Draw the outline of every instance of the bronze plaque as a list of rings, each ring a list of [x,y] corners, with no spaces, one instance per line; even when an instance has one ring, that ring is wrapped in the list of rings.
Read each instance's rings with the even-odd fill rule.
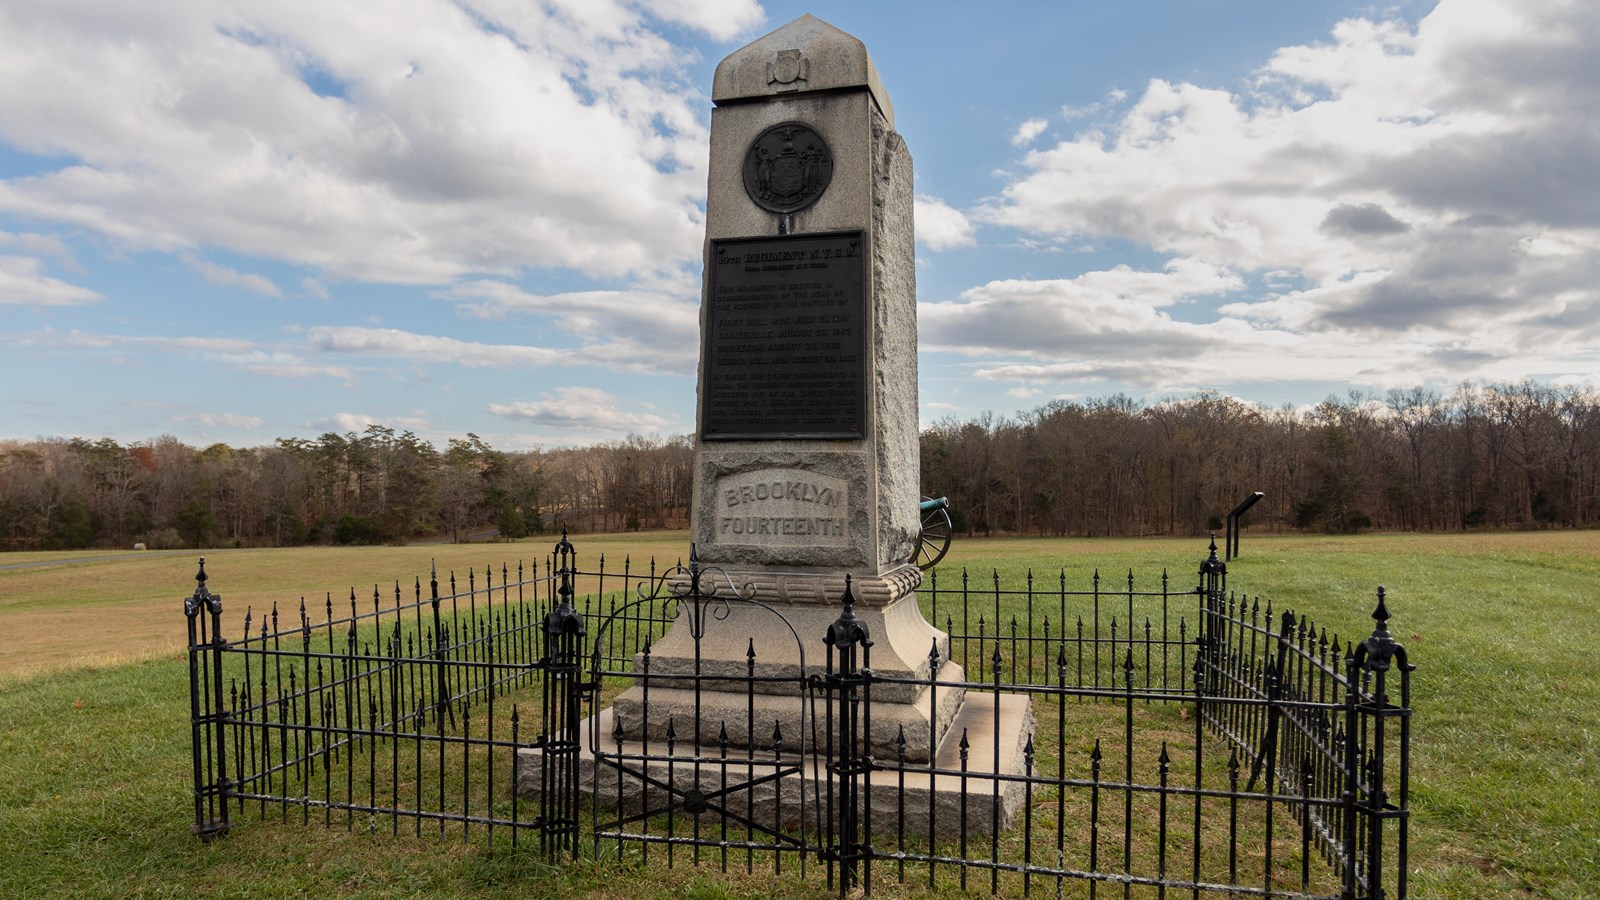
[[[833,166],[831,151],[819,133],[803,123],[785,122],[764,130],[751,144],[743,163],[743,180],[748,196],[762,208],[779,213],[790,213],[810,205],[818,199],[831,181]]]
[[[714,240],[707,280],[707,313],[702,339],[704,382],[702,398],[702,437],[708,440],[809,438],[846,439],[863,437],[867,364],[864,243],[862,231]]]

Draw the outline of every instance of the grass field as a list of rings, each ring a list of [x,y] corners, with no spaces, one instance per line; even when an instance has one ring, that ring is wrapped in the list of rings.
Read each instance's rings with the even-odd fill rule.
[[[811,896],[818,885],[658,867],[645,872],[589,862],[551,871],[536,861],[467,845],[250,822],[210,845],[190,838],[188,718],[181,599],[192,589],[193,555],[86,553],[0,556],[0,827],[0,896],[238,895],[711,897]],[[1246,535],[1243,558],[1230,565],[1230,586],[1306,613],[1349,637],[1367,634],[1376,585],[1387,586],[1393,628],[1417,665],[1411,863],[1416,897],[1600,897],[1600,675],[1589,651],[1600,625],[1600,533],[1492,535],[1289,537]],[[336,598],[421,576],[435,560],[442,574],[545,558],[550,540],[522,544],[208,551],[211,588],[224,597],[226,627],[235,627],[244,608]],[[1190,584],[1205,547],[1195,540],[1013,540],[958,540],[941,578],[956,578],[961,565],[1018,578],[1025,569],[1083,579],[1096,566],[1108,577],[1154,578],[1165,565],[1177,587]],[[619,568],[624,556],[672,562],[687,550],[680,534],[575,538],[583,567]],[[917,895],[887,883],[875,886],[882,896]]]

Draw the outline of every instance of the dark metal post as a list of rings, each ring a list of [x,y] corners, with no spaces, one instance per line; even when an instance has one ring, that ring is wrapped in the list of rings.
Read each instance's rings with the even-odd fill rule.
[[[232,786],[226,771],[225,729],[227,716],[222,688],[222,654],[225,644],[221,636],[221,597],[211,594],[206,587],[207,576],[203,556],[199,562],[194,593],[184,601],[189,650],[189,679],[191,699],[191,730],[195,820],[191,830],[205,842],[230,828],[228,801]]]
[[[553,861],[564,852],[576,855],[578,831],[578,770],[580,709],[584,686],[579,669],[585,623],[571,601],[574,593],[575,551],[565,531],[555,550],[559,575],[557,603],[544,618],[545,654],[541,664],[545,674],[542,698],[542,726],[537,745],[541,748],[540,834],[542,851]]]
[[[1208,679],[1203,688],[1197,691],[1197,695],[1213,693],[1216,679],[1221,639],[1221,618],[1223,614],[1223,597],[1226,587],[1226,563],[1217,557],[1214,533],[1210,542],[1208,555],[1199,568],[1199,584],[1196,590],[1200,597],[1200,625],[1197,631],[1196,680]],[[1204,714],[1204,708],[1196,709],[1197,716]]]
[[[872,763],[867,742],[871,736],[863,733],[858,690],[871,677],[869,652],[872,645],[867,628],[853,613],[854,598],[851,578],[847,575],[841,615],[828,629],[823,641],[829,648],[829,661],[825,681],[828,689],[836,693],[837,720],[834,724],[838,734],[837,755],[828,761],[828,768],[833,772],[839,804],[833,813],[838,825],[833,846],[827,851],[839,864],[838,892],[842,900],[860,886],[859,864],[868,855],[862,842],[861,795],[856,776],[869,773]]]
[[[1374,632],[1358,646],[1353,657],[1357,667],[1371,677],[1371,691],[1360,711],[1371,717],[1371,742],[1367,749],[1369,761],[1367,803],[1359,806],[1366,819],[1366,896],[1372,900],[1383,900],[1387,895],[1383,886],[1383,844],[1385,819],[1396,819],[1396,896],[1402,900],[1406,897],[1405,857],[1408,811],[1409,715],[1409,674],[1415,667],[1408,663],[1405,648],[1394,639],[1387,626],[1390,614],[1386,607],[1384,587],[1378,587],[1378,604],[1372,616],[1375,622]],[[1392,802],[1385,786],[1386,752],[1386,721],[1389,717],[1401,719],[1401,738],[1399,768],[1400,789]],[[1400,706],[1391,705],[1387,690],[1387,676],[1392,667],[1401,674],[1402,702]],[[1359,768],[1349,775],[1359,777]]]
[[[1230,560],[1239,557],[1240,520],[1247,511],[1264,497],[1264,492],[1256,491],[1244,498],[1227,516],[1225,536],[1225,559]]]

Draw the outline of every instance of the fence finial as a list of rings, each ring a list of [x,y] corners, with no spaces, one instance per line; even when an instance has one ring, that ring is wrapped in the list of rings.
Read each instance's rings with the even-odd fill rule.
[[[835,647],[845,647],[860,643],[865,644],[869,643],[869,634],[867,628],[854,614],[853,607],[855,600],[853,593],[853,577],[849,574],[845,575],[845,589],[841,599],[842,610],[839,618],[830,626],[825,638],[829,645]]]
[[[1201,564],[1199,574],[1203,577],[1211,575],[1220,575],[1226,571],[1226,564],[1217,556],[1217,546],[1214,531],[1210,536],[1209,550],[1207,558]]]
[[[545,615],[544,628],[547,635],[582,635],[586,633],[584,620],[573,604],[575,592],[574,578],[575,572],[575,549],[568,539],[564,525],[562,537],[555,547],[555,564],[559,579],[556,591],[558,599],[556,605]]]
[[[198,568],[195,578],[196,584],[194,592],[184,600],[184,610],[186,616],[195,616],[203,609],[213,613],[221,613],[221,597],[210,593],[206,586],[208,575],[205,570],[205,558],[200,556]]]
[[[205,585],[207,578],[204,566],[205,562],[204,557],[199,557],[199,570],[195,576],[196,586],[192,594],[184,599],[184,612],[186,616],[192,617],[197,615],[208,595]]]
[[[1385,671],[1390,668],[1391,661],[1398,656],[1403,669],[1406,667],[1405,650],[1394,638],[1387,625],[1391,615],[1386,606],[1386,590],[1381,584],[1377,589],[1378,605],[1372,614],[1375,624],[1373,634],[1359,644],[1356,655],[1358,661],[1369,671]]]

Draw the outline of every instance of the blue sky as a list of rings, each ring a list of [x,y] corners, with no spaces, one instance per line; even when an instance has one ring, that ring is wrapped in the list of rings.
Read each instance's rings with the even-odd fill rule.
[[[382,423],[439,443],[470,431],[507,450],[691,431],[710,80],[718,59],[807,11],[861,38],[873,55],[916,163],[922,420],[1023,412],[1049,401],[1125,393],[1150,402],[1210,389],[1268,405],[1311,405],[1331,393],[1530,378],[1595,386],[1600,377],[1600,66],[1600,10],[1555,0],[1450,0],[1377,6],[1319,2],[888,3],[617,0],[394,2],[381,17],[356,0],[232,2],[12,0],[0,15],[0,440],[62,435],[253,445]]]

